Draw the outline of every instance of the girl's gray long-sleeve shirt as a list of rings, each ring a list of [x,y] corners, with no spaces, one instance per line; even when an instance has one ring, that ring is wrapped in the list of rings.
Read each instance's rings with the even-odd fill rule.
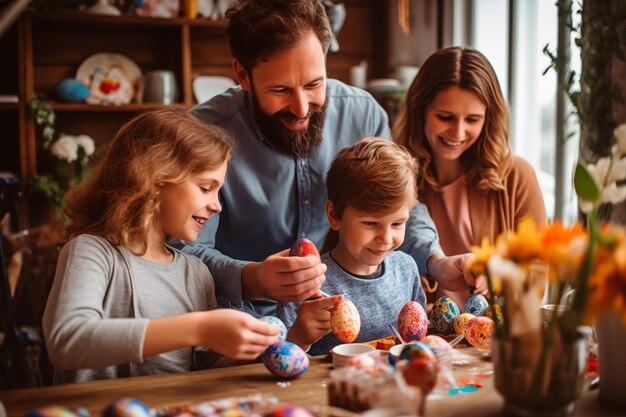
[[[66,244],[60,253],[54,282],[48,300],[43,320],[43,330],[50,358],[55,367],[55,383],[62,383],[163,373],[189,371],[194,368],[194,348],[181,349],[146,358],[142,356],[144,338],[149,319],[157,319],[216,308],[214,281],[207,267],[197,258],[171,248],[175,258],[168,264],[157,263],[137,256],[124,247],[113,245],[103,238],[92,235],[81,235]],[[205,365],[218,366],[221,358],[213,352],[208,352],[211,359],[203,358]]]

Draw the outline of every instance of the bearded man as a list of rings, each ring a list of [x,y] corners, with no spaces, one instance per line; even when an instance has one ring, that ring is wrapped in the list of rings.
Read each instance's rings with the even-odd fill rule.
[[[327,171],[338,151],[367,136],[391,138],[387,114],[369,93],[328,78],[326,72],[326,56],[333,34],[321,2],[313,0],[254,0],[240,2],[226,14],[230,20],[227,32],[233,57],[233,70],[239,85],[193,108],[191,112],[203,121],[225,128],[234,139],[237,148],[228,168],[226,183],[220,193],[222,212],[207,219],[195,243],[178,242],[185,252],[195,254],[207,264],[216,282],[217,295],[221,306],[243,308],[258,316],[275,313],[275,301],[301,301],[317,295],[327,267],[316,257],[288,257],[288,248],[299,237],[307,237],[320,248],[329,229],[325,213]],[[444,281],[463,279],[463,258],[445,258],[439,246],[436,229],[425,207],[418,203],[411,214],[403,249],[414,257],[422,273],[440,274]]]

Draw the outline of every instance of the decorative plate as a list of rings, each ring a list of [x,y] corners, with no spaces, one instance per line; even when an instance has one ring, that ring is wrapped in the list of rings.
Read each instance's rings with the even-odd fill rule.
[[[79,67],[75,78],[82,82],[89,87],[90,92],[89,96],[85,101],[90,104],[107,105],[109,104],[118,105],[129,104],[135,97],[142,79],[142,74],[140,68],[130,59],[123,55],[115,53],[98,53],[87,58]]]

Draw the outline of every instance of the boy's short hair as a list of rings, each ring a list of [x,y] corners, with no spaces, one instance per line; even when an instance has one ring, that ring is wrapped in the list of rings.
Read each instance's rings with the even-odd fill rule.
[[[327,174],[327,187],[328,199],[332,202],[336,217],[340,219],[346,207],[349,206],[361,211],[365,211],[377,214],[389,212],[400,207],[405,204],[414,204],[417,200],[416,177],[418,173],[418,163],[405,148],[388,140],[368,136],[351,146],[340,151],[333,162]]]

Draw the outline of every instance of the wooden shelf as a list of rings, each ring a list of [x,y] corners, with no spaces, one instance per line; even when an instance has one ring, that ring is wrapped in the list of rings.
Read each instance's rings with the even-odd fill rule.
[[[94,105],[82,103],[52,103],[52,108],[58,112],[132,112],[152,110],[156,110],[168,107],[172,107],[184,109],[189,108],[182,103],[176,103],[171,105],[167,105],[158,103],[139,103],[124,105]]]
[[[198,27],[213,28],[221,30],[225,29],[227,25],[227,20],[223,19],[217,20],[212,20],[204,18],[191,19],[182,17],[170,18],[141,17],[137,16],[111,16],[92,14],[84,12],[63,12],[47,13],[35,12],[30,15],[32,19],[41,22],[47,22],[82,27],[91,26],[120,27],[131,26],[135,28],[143,26],[172,27],[187,25]]]
[[[9,110],[18,110],[19,108],[19,103],[0,103],[0,111]]]

